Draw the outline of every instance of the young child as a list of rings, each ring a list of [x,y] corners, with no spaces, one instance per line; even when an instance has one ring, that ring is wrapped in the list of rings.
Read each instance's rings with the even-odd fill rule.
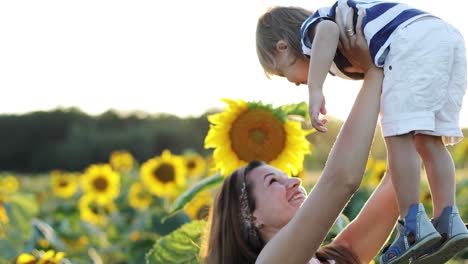
[[[455,202],[455,170],[452,158],[445,146],[459,142],[463,137],[459,124],[459,115],[466,88],[467,65],[464,39],[455,28],[436,16],[401,3],[369,0],[340,0],[332,6],[319,9],[314,13],[297,7],[274,7],[259,18],[256,35],[257,49],[259,60],[266,74],[284,77],[296,85],[307,84],[309,89],[309,109],[312,126],[324,133],[326,120],[319,120],[319,114],[326,114],[325,101],[322,91],[322,86],[328,73],[349,79],[361,79],[363,71],[351,63],[340,51],[339,36],[344,33],[351,39],[356,37],[356,30],[363,31],[372,57],[376,65],[383,68],[385,75],[381,100],[381,128],[386,142],[389,167],[398,198],[400,218],[396,227],[398,234],[393,242],[384,251],[381,257],[381,263],[407,263],[410,258],[415,263],[443,263],[468,245],[468,232],[459,215]],[[433,218],[431,223],[419,198],[420,174],[420,157],[425,167],[433,199]],[[355,26],[340,33],[337,23],[347,21]],[[356,21],[358,12],[366,12],[362,21]]]

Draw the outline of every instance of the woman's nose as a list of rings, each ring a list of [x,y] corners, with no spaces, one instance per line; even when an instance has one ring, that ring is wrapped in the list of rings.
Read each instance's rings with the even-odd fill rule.
[[[300,186],[302,182],[300,178],[296,177],[290,177],[288,180],[288,186],[289,188],[296,187]]]

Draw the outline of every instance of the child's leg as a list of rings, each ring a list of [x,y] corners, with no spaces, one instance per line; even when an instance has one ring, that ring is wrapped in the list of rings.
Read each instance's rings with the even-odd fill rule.
[[[434,210],[433,211],[434,218],[432,222],[436,229],[441,235],[441,240],[434,246],[430,248],[413,262],[417,264],[421,263],[444,263],[453,256],[468,246],[468,232],[459,214],[458,209],[455,204],[455,168],[450,154],[439,136],[434,136],[419,134],[415,136],[415,144],[418,152],[421,156],[425,165],[431,190]]]
[[[387,146],[387,153],[389,165],[389,168],[392,172],[392,180],[396,193],[401,217],[404,218],[407,214],[409,207],[414,204],[419,203],[420,170],[420,161],[413,140],[413,136],[410,134],[405,134],[403,135],[387,137],[385,139]]]
[[[439,217],[442,211],[445,207],[455,205],[455,167],[451,155],[446,148],[440,136],[433,136],[421,134],[417,134],[414,141],[418,152],[422,159],[426,170],[431,192],[433,205],[433,217]]]
[[[400,210],[400,217],[396,227],[398,234],[393,242],[384,250],[380,260],[382,264],[402,264],[421,255],[430,247],[439,241],[440,236],[432,224],[427,216],[423,205],[419,201],[420,171],[420,160],[414,142],[413,134],[408,133],[402,135],[385,137],[387,148],[389,168],[392,174],[392,182],[395,189]]]
[[[463,136],[458,124],[462,100],[466,87],[466,53],[463,39],[459,33],[440,19],[426,19],[413,22],[399,30],[392,38],[392,46],[385,60],[385,74],[382,96],[382,129],[389,151],[389,165],[398,198],[401,216],[406,216],[399,220],[397,225],[398,235],[381,257],[381,264],[398,264],[407,262],[409,258],[414,260],[423,248],[423,253],[427,253],[429,244],[438,244],[443,233],[441,241],[447,241],[440,246],[435,253],[430,254],[430,258],[421,257],[419,263],[443,263],[452,256],[461,247],[465,245],[465,231],[455,205],[443,208],[444,204],[454,203],[452,196],[443,196],[449,193],[453,195],[451,179],[441,183],[443,176],[436,176],[438,170],[450,172],[444,166],[453,166],[448,158],[449,165],[440,160],[435,164],[430,164],[429,159],[425,158],[426,166],[430,172],[432,186],[438,185],[433,191],[436,213],[441,214],[439,218],[433,220],[433,225],[429,220],[421,203],[410,204],[419,200],[419,173],[415,176],[403,175],[415,171],[413,153],[407,152],[412,150],[401,145],[407,142],[395,136],[413,132],[442,137],[444,144],[456,144]],[[434,155],[447,159],[446,154],[435,154],[433,146],[427,146],[424,154],[420,143],[418,148],[423,155]],[[412,142],[414,150],[416,142]],[[411,167],[403,167],[411,163]]]

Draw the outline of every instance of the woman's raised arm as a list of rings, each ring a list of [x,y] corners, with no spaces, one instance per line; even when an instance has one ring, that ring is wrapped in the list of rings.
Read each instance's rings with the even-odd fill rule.
[[[358,216],[333,240],[332,244],[345,246],[359,258],[362,263],[369,263],[375,257],[389,237],[396,223],[398,216],[398,207],[395,192],[391,181],[391,177],[388,170],[383,179],[361,210]]]
[[[380,106],[380,96],[382,87],[383,75],[382,70],[374,66],[369,55],[357,59],[366,71],[364,81],[350,113],[342,128],[332,149],[322,175],[307,199],[290,222],[277,233],[266,245],[257,259],[257,263],[296,263],[300,264],[307,263],[313,256],[336,219],[360,184],[365,168],[373,138]],[[364,15],[360,14],[358,18],[358,26],[356,30],[356,35],[345,41],[350,41],[349,49],[368,49],[360,26]]]

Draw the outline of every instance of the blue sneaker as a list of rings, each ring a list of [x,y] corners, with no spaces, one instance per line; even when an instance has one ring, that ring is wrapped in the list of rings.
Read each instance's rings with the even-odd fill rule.
[[[412,263],[417,264],[427,263],[428,264],[437,264],[444,263],[462,250],[468,247],[468,231],[460,216],[456,206],[451,206],[444,208],[440,217],[439,218],[431,220],[437,231],[441,234],[441,239],[437,244],[427,250],[424,254],[413,261]]]
[[[430,247],[437,243],[441,237],[440,235],[431,223],[425,212],[424,206],[420,203],[410,206],[407,214],[404,219],[399,219],[396,227],[398,231],[398,234],[393,242],[383,250],[383,253],[380,258],[380,263],[385,264],[397,264],[408,263],[410,259],[412,259],[422,255]]]

